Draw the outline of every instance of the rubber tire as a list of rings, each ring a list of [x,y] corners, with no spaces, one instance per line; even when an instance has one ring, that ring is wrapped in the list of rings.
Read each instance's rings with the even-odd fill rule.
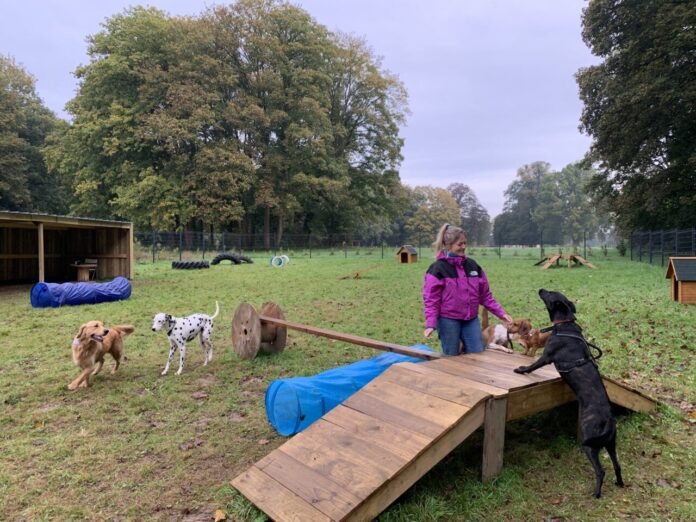
[[[227,253],[223,253],[214,257],[212,261],[211,260],[211,265],[215,265],[219,264],[222,260],[229,260],[235,264],[241,264],[240,256],[233,254]]]

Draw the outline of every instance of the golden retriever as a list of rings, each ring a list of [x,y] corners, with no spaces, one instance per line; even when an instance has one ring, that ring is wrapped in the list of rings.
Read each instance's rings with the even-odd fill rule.
[[[106,329],[102,321],[94,320],[81,325],[77,335],[72,341],[72,357],[74,362],[82,371],[68,386],[69,391],[82,387],[89,387],[89,375],[96,375],[101,370],[104,363],[104,357],[108,352],[114,358],[115,364],[112,373],[117,370],[124,355],[123,338],[134,331],[134,325],[117,325]]]

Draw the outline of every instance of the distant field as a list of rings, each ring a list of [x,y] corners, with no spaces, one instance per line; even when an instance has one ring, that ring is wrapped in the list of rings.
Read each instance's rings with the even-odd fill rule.
[[[316,373],[378,354],[372,350],[290,331],[287,349],[279,354],[242,362],[231,349],[231,316],[244,300],[258,307],[267,300],[280,304],[288,320],[406,345],[423,343],[421,283],[432,254],[423,250],[418,264],[398,265],[391,250],[382,258],[380,249],[340,252],[290,252],[290,263],[282,268],[269,267],[269,255],[254,253],[255,264],[222,264],[206,270],[172,270],[168,261],[137,263],[131,298],[123,302],[54,309],[31,309],[28,287],[0,288],[0,400],[0,520],[210,520],[216,508],[225,510],[230,520],[261,520],[265,518],[228,485],[232,478],[285,441],[267,423],[263,402],[265,389],[273,379]],[[562,291],[576,302],[579,320],[589,340],[603,347],[602,372],[644,391],[664,404],[657,415],[624,415],[619,418],[619,454],[628,486],[621,491],[608,481],[601,500],[590,499],[593,477],[590,465],[576,444],[573,408],[563,408],[508,425],[504,471],[490,484],[479,483],[481,437],[470,438],[379,517],[385,521],[442,520],[696,520],[693,498],[696,454],[693,450],[696,395],[696,307],[671,302],[665,269],[594,250],[590,259],[598,269],[558,267],[543,271],[535,265],[539,249],[505,249],[500,258],[493,249],[474,249],[472,256],[486,269],[495,296],[512,315],[529,317],[536,326],[549,322],[536,291],[541,287]],[[81,323],[91,319],[134,324],[137,331],[125,341],[128,359],[114,376],[109,373],[110,359],[89,389],[70,393],[65,386],[77,373],[70,357],[70,343]],[[150,331],[152,316],[161,310],[178,316],[215,310],[215,299],[222,305],[214,336],[215,359],[204,368],[198,343],[191,343],[183,376],[160,376],[167,354],[166,335]]]

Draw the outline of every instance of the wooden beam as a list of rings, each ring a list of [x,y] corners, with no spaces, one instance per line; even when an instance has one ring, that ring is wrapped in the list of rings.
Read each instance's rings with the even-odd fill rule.
[[[438,352],[431,352],[410,347],[371,339],[306,325],[290,322],[277,318],[260,315],[259,317],[262,323],[264,322],[314,335],[372,348],[430,360],[442,358],[442,354]]]
[[[604,376],[603,381],[608,395],[611,402],[633,411],[649,413],[655,411],[657,404],[655,400],[640,392],[632,389],[626,385],[617,382]]]
[[[485,407],[484,428],[483,457],[482,460],[482,482],[488,482],[503,469],[503,460],[507,406],[507,398],[501,398],[497,399],[491,398],[486,401]]]
[[[45,282],[45,268],[44,245],[44,224],[40,221],[37,228],[38,250],[38,282]]]

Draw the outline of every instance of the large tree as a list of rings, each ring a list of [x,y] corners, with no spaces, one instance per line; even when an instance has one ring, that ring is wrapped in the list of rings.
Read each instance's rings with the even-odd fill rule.
[[[50,133],[62,125],[55,115],[46,107],[38,96],[35,89],[35,79],[23,68],[15,63],[11,57],[0,55],[0,209],[20,211],[38,211],[60,213],[67,211],[65,184],[57,174],[48,172],[42,150]]]
[[[397,188],[401,141],[397,132],[405,111],[403,86],[382,69],[367,49],[331,34],[300,8],[275,0],[240,0],[234,4],[210,9],[199,18],[174,18],[154,9],[134,8],[108,19],[102,31],[90,39],[91,62],[77,71],[81,89],[70,106],[75,121],[53,158],[64,171],[75,173],[76,208],[130,217],[139,224],[161,227],[182,226],[193,221],[225,226],[232,223],[248,233],[260,225],[265,231],[266,246],[270,246],[272,228],[279,242],[287,224],[299,223],[310,231],[345,231],[395,211],[389,202]]]
[[[601,64],[581,69],[577,74],[581,98],[584,103],[581,128],[594,138],[589,159],[598,164],[600,172],[593,181],[592,188],[597,200],[614,213],[619,227],[625,232],[634,228],[691,227],[696,220],[696,66],[696,2],[645,0],[639,1],[608,0],[592,0],[583,11],[583,38],[594,54],[602,58]]]
[[[491,228],[490,216],[487,211],[481,204],[473,191],[469,186],[459,183],[453,183],[448,186],[447,189],[455,200],[459,208],[460,214],[459,224],[466,232],[470,243],[477,245],[487,245],[489,241],[489,237]]]
[[[419,186],[414,188],[414,196],[417,203],[416,210],[406,223],[406,229],[409,234],[410,242],[419,245],[433,243],[438,231],[444,223],[459,223],[459,208],[453,197],[446,189],[429,186]]]
[[[547,162],[538,161],[520,168],[517,172],[517,177],[505,191],[506,200],[504,204],[503,211],[494,221],[494,235],[496,244],[518,244],[531,245],[539,243],[546,234],[539,227],[533,216],[537,209],[545,178],[551,175],[551,167]]]

